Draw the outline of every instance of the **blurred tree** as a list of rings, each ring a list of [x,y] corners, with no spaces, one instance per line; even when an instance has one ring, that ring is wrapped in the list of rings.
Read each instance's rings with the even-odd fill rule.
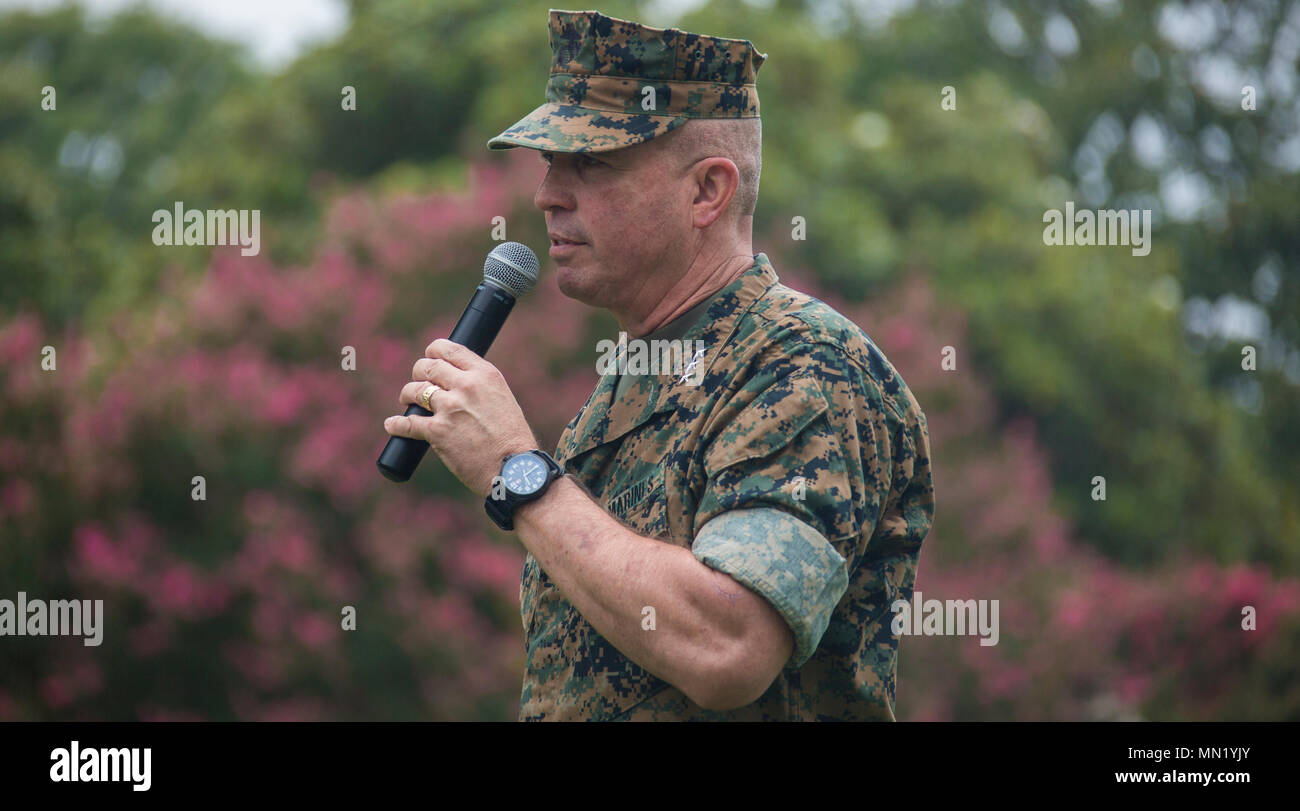
[[[7,12],[0,29],[0,208],[0,308],[9,314],[22,307],[35,308],[59,324],[83,316],[103,294],[102,311],[135,303],[164,262],[184,258],[197,270],[205,261],[208,249],[158,249],[150,243],[152,211],[182,200],[191,207],[205,207],[213,200],[200,188],[189,187],[178,197],[167,181],[176,171],[177,147],[195,136],[212,106],[252,76],[232,48],[141,10],[123,12],[92,32],[78,6],[41,13]],[[44,86],[55,88],[57,109],[42,110]]]

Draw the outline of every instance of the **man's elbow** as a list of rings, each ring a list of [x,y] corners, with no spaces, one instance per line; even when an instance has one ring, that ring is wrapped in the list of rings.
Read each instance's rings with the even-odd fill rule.
[[[778,634],[759,634],[758,638],[742,639],[717,649],[709,664],[698,676],[693,690],[686,691],[689,698],[703,709],[714,711],[726,711],[738,709],[757,701],[772,685],[793,651],[793,637],[788,628],[782,624]]]

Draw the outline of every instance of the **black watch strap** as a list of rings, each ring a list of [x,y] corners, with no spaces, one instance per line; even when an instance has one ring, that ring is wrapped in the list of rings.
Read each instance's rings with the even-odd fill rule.
[[[519,495],[506,490],[504,498],[493,498],[492,492],[485,498],[484,507],[489,517],[503,530],[514,531],[513,515],[519,506],[538,499],[546,492],[554,481],[564,475],[564,470],[551,455],[541,450],[533,450],[526,453],[540,457],[548,467],[547,479],[536,492],[526,495]],[[506,461],[513,457],[507,456],[502,463],[503,469]]]

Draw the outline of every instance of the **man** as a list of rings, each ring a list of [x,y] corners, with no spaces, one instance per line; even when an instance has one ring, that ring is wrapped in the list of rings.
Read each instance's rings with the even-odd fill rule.
[[[911,597],[919,552],[934,512],[926,419],[900,376],[860,329],[825,304],[780,284],[767,255],[751,251],[751,230],[759,177],[759,120],[754,75],[765,58],[748,42],[653,28],[591,12],[550,11],[552,65],[546,103],[488,143],[492,148],[529,147],[550,166],[534,198],[546,218],[558,284],[565,295],[611,311],[629,337],[678,340],[701,349],[685,366],[645,374],[615,365],[559,440],[556,465],[543,453],[496,367],[446,339],[432,343],[399,400],[424,404],[435,416],[388,419],[389,433],[425,439],[503,527],[513,526],[528,553],[520,586],[527,660],[520,719],[893,720],[898,639],[890,633],[892,602]]]

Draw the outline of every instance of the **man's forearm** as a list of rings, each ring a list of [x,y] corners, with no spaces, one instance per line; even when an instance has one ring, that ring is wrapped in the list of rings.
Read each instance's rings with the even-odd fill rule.
[[[733,580],[698,561],[688,549],[638,535],[596,504],[569,476],[557,480],[543,498],[517,509],[514,522],[521,541],[566,598],[599,633],[636,664],[677,687],[702,706],[715,703],[728,693],[738,665],[747,655],[744,638],[752,611],[764,609],[751,601],[763,601]],[[642,629],[642,609],[651,606],[656,614],[656,630]]]

